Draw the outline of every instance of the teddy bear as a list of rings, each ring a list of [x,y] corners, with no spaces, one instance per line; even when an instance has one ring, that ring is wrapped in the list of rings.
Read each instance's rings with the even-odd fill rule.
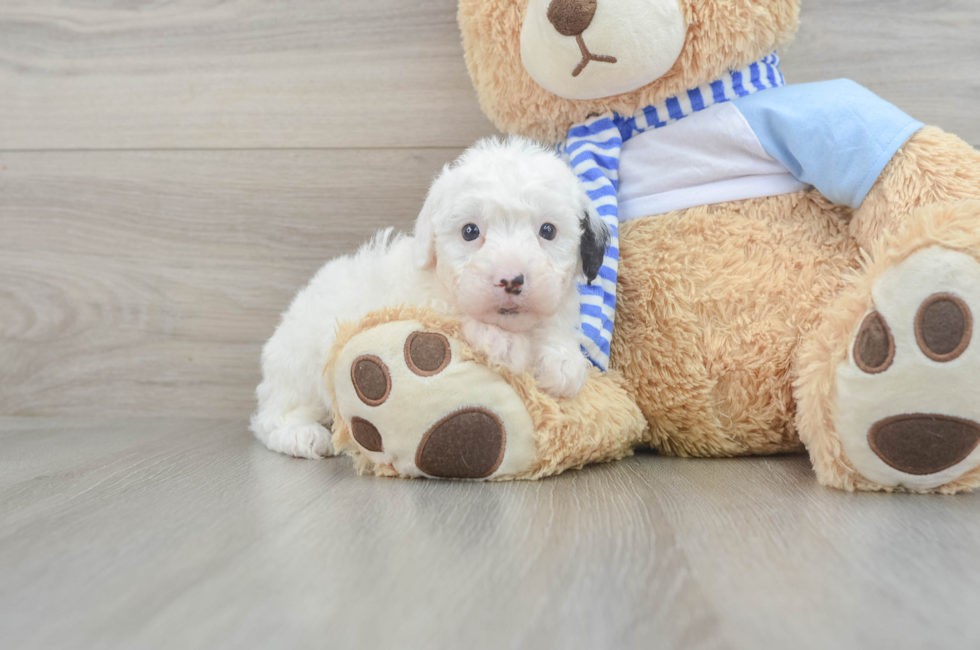
[[[483,110],[500,130],[553,144],[579,176],[613,235],[596,283],[580,285],[584,350],[596,368],[579,396],[558,401],[538,390],[531,375],[515,375],[465,345],[458,323],[425,309],[400,305],[341,326],[323,374],[335,411],[333,445],[354,457],[359,471],[389,476],[493,480],[537,478],[622,457],[647,446],[666,456],[725,457],[807,451],[819,483],[839,489],[954,493],[980,485],[980,340],[973,340],[980,309],[980,153],[955,136],[921,123],[851,81],[843,80],[787,85],[776,52],[792,40],[799,23],[799,0],[459,0],[458,15],[467,66]]]

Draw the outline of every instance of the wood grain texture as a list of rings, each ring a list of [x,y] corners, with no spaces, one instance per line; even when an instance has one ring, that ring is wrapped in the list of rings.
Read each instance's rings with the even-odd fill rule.
[[[423,147],[461,147],[494,130],[480,110],[466,72],[455,16],[455,0],[412,2],[397,0],[291,2],[251,0],[73,2],[66,0],[5,0],[0,8],[0,149]]]
[[[461,147],[494,130],[479,109],[463,63],[453,0],[344,2],[340,0],[283,4],[265,0],[81,3],[64,0],[6,0],[0,12],[0,149]],[[911,0],[808,0],[803,3],[803,25],[796,43],[784,54],[785,74],[792,83],[849,76],[925,122],[940,126],[980,145],[980,129],[974,108],[980,98],[980,51],[974,40],[980,25],[980,8],[974,0],[948,0],[926,3]]]
[[[0,372],[0,415],[101,415],[114,414],[240,416],[252,411],[260,349],[294,294],[328,258],[350,252],[384,226],[410,229],[432,176],[459,150],[419,150],[179,152],[78,152],[0,153]]]
[[[478,107],[462,61],[453,0],[277,3],[266,0],[146,1],[6,0],[0,4],[0,415],[65,417],[0,418],[0,648],[439,648],[741,648],[977,648],[980,644],[977,494],[946,497],[847,495],[817,487],[806,457],[683,461],[646,455],[536,483],[491,485],[357,478],[347,460],[302,461],[267,452],[246,432],[261,346],[293,294],[327,258],[351,250],[381,226],[409,227],[433,173],[475,139],[494,130]],[[973,0],[805,0],[801,34],[783,59],[791,83],[849,76],[915,116],[980,144],[975,106],[980,100],[980,6]]]
[[[379,227],[409,225],[432,174],[488,126],[458,116],[479,113],[462,66],[452,2],[400,3],[303,3],[286,12],[280,4],[255,1],[82,4],[47,0],[2,3],[0,16],[0,147],[55,148],[61,151],[0,153],[0,415],[171,414],[230,416],[250,410],[259,349],[291,295],[325,259],[351,250]],[[848,74],[914,113],[980,142],[972,108],[980,99],[980,49],[971,46],[980,18],[980,5],[960,0],[926,6],[906,0],[888,4],[840,1],[805,4],[801,37],[785,58],[787,75],[798,82]],[[80,147],[332,147],[346,144],[360,148],[323,151],[63,151]],[[221,74],[261,80],[232,92],[221,91]],[[206,89],[185,97],[177,87]],[[441,142],[458,143],[447,149],[425,148]],[[396,107],[399,119],[379,119]],[[322,65],[326,59],[345,61],[343,66]],[[383,145],[404,146],[404,150],[371,148]]]
[[[303,462],[269,452],[247,436],[244,420],[112,419],[81,424],[75,419],[6,419],[0,420],[0,634],[5,648],[205,648],[327,647],[336,648],[899,648],[976,648],[980,640],[980,559],[976,552],[978,494],[952,497],[840,493],[817,486],[804,456],[721,460],[668,459],[645,455],[535,483],[483,484],[354,477],[348,458]]]

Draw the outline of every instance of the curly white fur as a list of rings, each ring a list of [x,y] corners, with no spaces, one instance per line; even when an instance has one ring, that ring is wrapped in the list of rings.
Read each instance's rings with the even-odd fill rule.
[[[262,353],[263,380],[257,389],[258,409],[250,425],[257,438],[271,449],[295,456],[314,458],[333,455],[328,428],[332,419],[321,372],[339,320],[354,320],[375,309],[402,303],[423,305],[460,318],[467,343],[514,371],[532,368],[541,388],[556,396],[573,396],[582,388],[591,365],[583,354],[576,281],[581,275],[580,243],[585,228],[605,234],[605,226],[590,208],[587,195],[575,175],[555,154],[521,138],[485,139],[467,151],[454,163],[446,166],[431,187],[412,237],[384,230],[354,254],[328,261],[297,295]],[[462,231],[470,223],[480,231],[477,237],[467,242]],[[540,235],[545,223],[554,225],[555,235],[551,241]],[[517,292],[513,279],[524,276]]]

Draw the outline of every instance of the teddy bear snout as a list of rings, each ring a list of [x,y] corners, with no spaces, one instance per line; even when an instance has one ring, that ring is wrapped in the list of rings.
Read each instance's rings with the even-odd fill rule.
[[[597,9],[597,0],[552,0],[547,11],[547,17],[556,30],[562,35],[572,37],[581,35],[590,25]]]
[[[582,59],[572,72],[572,77],[578,77],[591,60],[606,63],[617,63],[617,57],[608,55],[597,55],[592,53],[586,44],[583,33],[590,25],[594,17],[597,7],[597,0],[552,0],[548,7],[547,14],[548,19],[557,31],[564,36],[574,37],[582,55]]]

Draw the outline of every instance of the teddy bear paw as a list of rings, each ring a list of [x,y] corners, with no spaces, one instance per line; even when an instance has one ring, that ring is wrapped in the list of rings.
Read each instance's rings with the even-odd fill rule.
[[[362,454],[383,473],[414,477],[462,479],[495,479],[527,472],[535,459],[534,426],[526,407],[512,387],[500,375],[484,365],[463,358],[459,341],[426,329],[417,321],[396,321],[379,325],[355,335],[341,350],[334,365],[335,407],[349,430],[357,454]]]
[[[980,316],[980,264],[972,256],[938,246],[921,249],[881,275],[872,287],[873,306],[852,335],[848,359],[837,368],[837,408],[836,429],[847,457],[862,476],[883,486],[927,490],[943,486],[980,465],[980,342],[975,335],[975,316]]]

